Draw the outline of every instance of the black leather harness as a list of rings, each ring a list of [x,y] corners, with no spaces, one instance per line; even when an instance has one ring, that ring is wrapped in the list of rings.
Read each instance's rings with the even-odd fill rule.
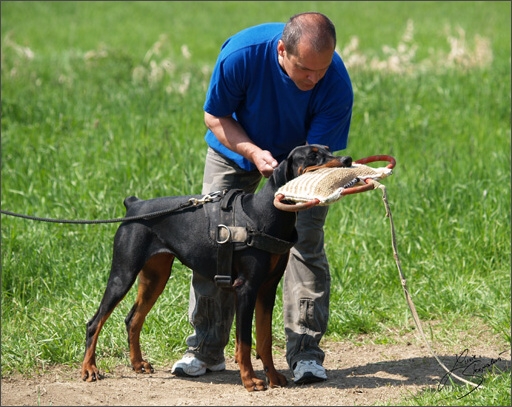
[[[286,253],[297,241],[297,233],[295,229],[292,241],[288,241],[277,238],[267,234],[257,229],[255,222],[250,218],[244,210],[242,204],[243,189],[234,189],[223,191],[220,204],[210,205],[204,205],[205,211],[210,223],[210,236],[215,241],[218,246],[217,274],[215,275],[214,279],[217,286],[226,288],[232,286],[232,265],[233,251],[245,249],[249,247],[254,247],[271,253],[282,254]]]

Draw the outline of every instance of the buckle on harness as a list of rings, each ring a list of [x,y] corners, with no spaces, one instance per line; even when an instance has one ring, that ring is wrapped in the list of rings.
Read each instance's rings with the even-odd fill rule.
[[[216,275],[215,274],[214,279],[216,286],[223,288],[230,288],[231,286],[231,276],[227,275]]]

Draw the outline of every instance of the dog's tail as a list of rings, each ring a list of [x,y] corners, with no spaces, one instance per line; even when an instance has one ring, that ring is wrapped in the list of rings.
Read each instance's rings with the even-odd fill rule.
[[[131,197],[127,197],[124,201],[124,205],[126,208],[127,209],[135,202],[140,201],[140,199],[135,196],[129,196]]]

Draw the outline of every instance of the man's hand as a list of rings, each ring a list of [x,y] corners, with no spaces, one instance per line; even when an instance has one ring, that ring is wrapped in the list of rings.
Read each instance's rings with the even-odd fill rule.
[[[278,163],[269,151],[263,150],[255,144],[247,135],[245,131],[239,123],[230,116],[221,117],[217,117],[205,112],[204,115],[206,125],[215,135],[222,144],[231,150],[241,155],[254,163],[260,173],[267,178],[271,176]]]
[[[278,162],[274,158],[270,152],[266,150],[260,150],[253,155],[253,162],[256,166],[259,172],[266,178],[270,177],[275,169],[278,165]]]

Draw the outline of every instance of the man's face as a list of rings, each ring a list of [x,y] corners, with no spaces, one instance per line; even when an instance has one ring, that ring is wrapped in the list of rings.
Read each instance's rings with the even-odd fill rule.
[[[297,55],[292,55],[287,52],[281,39],[278,44],[278,57],[279,63],[283,69],[299,89],[303,91],[309,91],[324,77],[331,63],[333,55],[333,51],[329,50],[321,52],[317,52],[305,42],[300,42],[297,49]]]

